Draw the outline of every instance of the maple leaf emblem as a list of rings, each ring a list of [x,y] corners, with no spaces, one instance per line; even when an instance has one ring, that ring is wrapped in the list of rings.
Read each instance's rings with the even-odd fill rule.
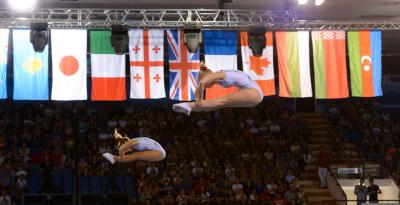
[[[250,69],[254,71],[257,75],[263,75],[264,68],[266,68],[272,63],[266,58],[257,57],[253,56],[250,56]]]

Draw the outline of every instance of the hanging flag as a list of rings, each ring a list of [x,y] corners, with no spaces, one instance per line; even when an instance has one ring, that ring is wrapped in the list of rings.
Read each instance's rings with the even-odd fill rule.
[[[200,67],[199,49],[194,53],[189,53],[187,48],[184,44],[183,39],[184,31],[172,30],[167,30],[168,52],[169,59],[170,81],[170,99],[176,100],[187,101],[195,100],[195,93],[197,86],[197,77]]]
[[[52,66],[53,78],[51,99],[54,100],[64,101],[71,100],[86,100],[87,98],[87,30],[59,29],[52,29],[51,32],[52,54]]]
[[[255,80],[262,90],[265,96],[275,95],[274,67],[273,64],[273,39],[272,32],[265,32],[266,42],[266,47],[263,51],[262,56],[258,57],[253,56],[253,54],[249,47],[248,40],[248,31],[240,31],[241,43],[241,48],[243,67],[243,71],[247,74],[254,80]]]
[[[382,65],[381,60],[382,46],[381,31],[352,31],[348,33],[348,46],[350,62],[351,86],[352,92],[352,96],[361,97],[369,97],[382,96],[381,80],[382,74]]]
[[[204,45],[205,65],[214,72],[220,70],[237,70],[237,31],[203,31]],[[206,99],[211,99],[226,95],[230,93],[237,92],[238,88],[234,87],[228,88],[224,88],[219,85],[214,85],[212,88],[206,89]]]
[[[134,29],[129,31],[129,42],[130,62],[131,84],[130,98],[143,99],[154,99],[165,98],[164,71],[164,45],[163,47],[164,39],[164,31],[159,29]]]
[[[7,70],[8,52],[8,47],[9,33],[9,29],[0,29],[0,99],[4,99],[7,98]]]
[[[349,97],[347,78],[346,63],[345,38],[345,31],[312,31],[313,54],[314,64],[315,90],[317,99],[328,99],[345,98]]]
[[[279,75],[279,96],[284,97],[295,97],[297,98],[312,97],[312,90],[310,72],[309,47],[309,31],[294,31],[292,32],[276,32],[277,51],[278,55]]]
[[[13,96],[14,100],[48,100],[48,47],[47,45],[42,53],[38,53],[34,51],[32,45],[30,41],[30,30],[24,30],[13,30],[14,75],[14,91]]]
[[[126,100],[126,91],[125,68],[125,55],[116,55],[114,49],[111,45],[110,36],[111,32],[103,30],[94,30],[90,32],[90,40],[91,62],[92,86],[91,99],[94,101],[111,101]]]

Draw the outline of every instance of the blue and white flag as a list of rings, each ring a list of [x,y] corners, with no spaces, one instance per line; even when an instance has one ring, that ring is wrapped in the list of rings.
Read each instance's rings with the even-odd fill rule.
[[[237,70],[237,41],[238,35],[237,31],[202,31],[204,39],[204,44],[205,66],[214,71],[223,70]],[[223,88],[218,85],[216,85],[206,91],[206,98],[211,99],[225,95],[237,91],[237,88],[234,87],[230,88]]]
[[[49,100],[48,85],[48,45],[42,53],[38,53],[34,51],[32,45],[30,41],[30,30],[24,29],[20,30],[13,30],[13,42],[14,64],[14,100]]]
[[[9,30],[7,29],[0,29],[0,99],[3,99],[7,98],[7,87],[6,83],[7,73],[7,65],[8,57],[7,59],[8,48]]]

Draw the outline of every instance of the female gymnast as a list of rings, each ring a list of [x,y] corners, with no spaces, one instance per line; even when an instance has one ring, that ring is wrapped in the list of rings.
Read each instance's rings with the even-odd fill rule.
[[[180,112],[185,114],[190,115],[191,111],[202,112],[207,111],[211,111],[219,109],[225,107],[254,107],[260,103],[263,99],[264,95],[257,83],[253,80],[246,74],[240,71],[234,70],[225,70],[213,72],[202,64],[198,77],[199,83],[196,92],[196,102],[185,102],[172,105],[175,112]],[[223,87],[230,87],[235,86],[239,88],[238,92],[230,94],[213,99],[207,100],[203,100],[204,89],[211,87],[217,83]]]
[[[166,153],[162,146],[157,142],[149,138],[145,137],[140,137],[131,139],[126,136],[122,137],[118,132],[116,128],[113,135],[118,143],[119,156],[108,153],[104,153],[103,156],[105,158],[112,164],[116,162],[122,163],[126,162],[130,162],[138,160],[151,161],[161,161],[166,157]]]

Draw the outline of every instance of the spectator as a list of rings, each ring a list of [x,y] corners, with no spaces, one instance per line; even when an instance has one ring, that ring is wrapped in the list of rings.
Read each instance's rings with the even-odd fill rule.
[[[1,193],[0,198],[0,205],[11,205],[11,199],[10,197],[4,189]]]
[[[379,203],[378,194],[382,194],[382,192],[379,187],[379,186],[374,184],[374,179],[372,178],[369,179],[369,183],[370,185],[368,187],[369,203]]]
[[[4,163],[6,164],[1,168],[0,173],[0,180],[2,187],[6,189],[7,190],[11,187],[14,181],[15,173],[12,168],[12,165],[10,160],[8,160]]]
[[[53,162],[50,160],[49,155],[46,154],[44,158],[44,160],[41,165],[41,172],[43,180],[43,185],[41,191],[43,193],[51,193],[53,190],[52,179],[51,177],[53,172],[54,166]]]
[[[302,205],[308,205],[308,202],[307,197],[306,197],[302,186],[300,186],[297,194],[297,204]]]
[[[257,194],[255,189],[253,189],[251,193],[249,195],[249,203],[253,204],[259,201],[259,198]]]
[[[128,103],[113,103],[112,106],[82,102],[67,105],[54,103],[27,103],[17,109],[15,104],[2,107],[2,118],[0,118],[0,130],[4,133],[3,138],[7,146],[0,151],[0,165],[3,158],[4,160],[0,168],[0,178],[5,172],[5,167],[9,166],[12,174],[16,166],[21,163],[21,168],[28,167],[28,171],[18,168],[11,176],[11,197],[16,196],[18,184],[23,189],[26,185],[26,177],[22,177],[23,170],[31,176],[36,176],[34,167],[41,166],[42,192],[53,192],[52,173],[66,173],[64,169],[76,168],[79,175],[94,176],[106,176],[109,180],[103,188],[106,193],[114,193],[129,192],[133,202],[137,200],[142,204],[208,204],[231,204],[235,203],[244,204],[262,202],[268,204],[285,202],[283,194],[292,189],[297,194],[297,186],[295,182],[302,170],[303,162],[302,157],[305,152],[308,137],[307,128],[303,126],[293,112],[284,108],[278,101],[270,101],[267,106],[262,106],[252,109],[226,109],[210,113],[203,113],[187,118],[172,112],[169,108],[144,106],[133,106]],[[109,164],[102,159],[100,153],[114,151],[114,142],[110,134],[116,126],[131,137],[143,134],[156,138],[166,148],[168,155],[166,160],[156,163],[137,162],[127,165],[118,166],[118,171],[110,168]],[[129,181],[132,186],[127,190],[128,181],[124,182],[125,186],[123,190],[119,190],[119,180],[121,175],[127,177],[136,176],[136,183]],[[136,184],[136,190],[132,190],[133,184]],[[283,170],[290,170],[286,174]],[[58,187],[61,192],[63,187]]]
[[[209,202],[209,198],[211,197],[210,193],[207,191],[205,187],[201,187],[200,199],[200,203],[207,203]]]
[[[18,168],[20,169],[16,174],[17,178],[16,183],[17,181],[17,185],[19,189],[24,190],[27,188],[27,175],[26,171],[22,170],[22,168]]]
[[[181,190],[179,195],[177,196],[176,201],[177,199],[177,204],[180,205],[187,205],[188,203],[188,199],[187,195],[186,195],[184,190]]]
[[[296,178],[294,175],[292,170],[290,169],[289,168],[288,172],[285,177],[285,180],[287,184],[291,184]]]
[[[285,198],[283,198],[281,193],[278,193],[275,199],[274,199],[272,204],[275,205],[288,205],[288,203]]]
[[[108,193],[118,193],[120,192],[117,184],[116,178],[116,174],[114,170],[110,169],[108,170],[107,171],[107,176],[109,176],[109,182],[105,188],[105,192]]]
[[[232,189],[233,193],[237,194],[238,193],[242,192],[243,190],[243,184],[241,184],[239,179],[237,178],[236,177],[235,182],[236,183],[232,184]]]
[[[357,205],[362,205],[360,204],[366,203],[368,193],[368,189],[367,188],[364,184],[364,179],[360,179],[360,183],[359,184],[355,186],[354,193],[357,197]]]
[[[284,193],[284,199],[289,203],[287,204],[292,204],[294,205],[296,203],[297,195],[295,188],[296,187],[292,187]]]
[[[321,147],[319,152],[316,157],[317,157],[318,177],[319,175],[320,183],[320,188],[326,188],[327,186],[327,175],[330,162],[330,157],[328,153],[326,152],[325,147]]]

